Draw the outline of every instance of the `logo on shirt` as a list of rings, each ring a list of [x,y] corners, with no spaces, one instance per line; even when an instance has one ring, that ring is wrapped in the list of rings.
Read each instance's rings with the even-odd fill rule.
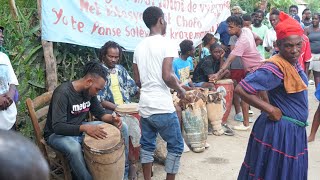
[[[73,104],[71,114],[75,114],[74,115],[86,112],[88,112],[91,104],[90,101],[86,101],[88,102],[84,102],[80,104],[74,105]]]

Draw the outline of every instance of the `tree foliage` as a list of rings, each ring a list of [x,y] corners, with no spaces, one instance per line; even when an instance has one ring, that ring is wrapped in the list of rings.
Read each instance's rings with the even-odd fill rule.
[[[259,8],[259,3],[262,1],[260,0],[231,0],[231,6],[237,5],[241,7],[243,9],[249,13],[255,12],[254,11],[254,10]],[[272,7],[276,7],[281,10],[287,12],[290,5],[292,5],[296,4],[295,0],[268,0],[268,2],[267,11],[271,9]],[[318,1],[316,0],[308,0],[311,1]]]
[[[320,5],[319,0],[306,0],[306,1],[308,4],[308,6],[307,6],[311,11],[313,13],[320,13]]]

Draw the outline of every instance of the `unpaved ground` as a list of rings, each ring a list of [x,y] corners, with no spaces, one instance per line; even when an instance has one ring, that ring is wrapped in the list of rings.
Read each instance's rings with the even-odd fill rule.
[[[233,180],[237,179],[238,172],[243,161],[250,131],[244,132],[235,131],[236,135],[232,137],[224,136],[216,136],[212,135],[208,136],[208,143],[212,146],[203,153],[198,153],[188,152],[183,154],[181,160],[181,166],[180,171],[176,178],[178,180]],[[315,142],[309,143],[309,171],[308,180],[316,180],[320,179],[320,133],[318,133]],[[314,113],[318,105],[317,99],[313,96],[315,90],[313,86],[309,88],[309,121],[310,125],[307,129],[307,133],[309,134]],[[153,180],[165,180],[164,166],[155,163],[154,168],[154,173]],[[240,123],[233,121],[234,112],[231,112],[227,123],[232,126]],[[258,116],[258,111],[254,109],[255,114],[254,119]],[[142,175],[140,172],[139,180],[143,179]]]

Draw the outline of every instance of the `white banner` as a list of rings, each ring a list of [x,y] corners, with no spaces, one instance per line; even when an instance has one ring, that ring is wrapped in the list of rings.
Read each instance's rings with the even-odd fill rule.
[[[227,18],[230,14],[230,0],[42,0],[42,38],[49,41],[70,43],[80,45],[99,48],[106,42],[110,40],[115,41],[128,50],[134,50],[138,43],[149,34],[149,30],[145,25],[142,19],[142,14],[145,9],[150,6],[155,6],[159,7],[163,10],[167,24],[167,37],[175,41],[177,45],[184,39],[192,40],[196,45],[200,44],[202,39],[207,32],[214,33],[219,23]]]

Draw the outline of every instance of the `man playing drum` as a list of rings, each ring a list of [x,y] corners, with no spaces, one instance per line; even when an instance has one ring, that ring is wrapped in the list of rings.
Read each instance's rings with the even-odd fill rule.
[[[78,180],[91,180],[92,177],[87,168],[83,156],[81,144],[85,133],[97,139],[101,139],[106,138],[107,134],[99,124],[104,122],[113,124],[120,129],[125,140],[126,147],[128,147],[128,134],[127,125],[121,122],[120,118],[114,117],[106,112],[99,102],[96,96],[99,91],[103,88],[106,82],[106,78],[108,74],[104,67],[98,62],[91,61],[86,64],[84,68],[83,78],[70,82],[66,82],[57,87],[53,93],[52,99],[50,103],[46,124],[44,130],[44,137],[47,143],[55,149],[63,153],[69,162],[69,164],[74,174]],[[97,118],[101,121],[86,122],[89,111]],[[128,151],[126,148],[126,156]]]
[[[140,123],[141,121],[142,136],[140,141],[141,145],[140,157],[143,168],[144,180],[151,180],[151,174],[154,151],[156,147],[156,137],[159,132],[161,136],[167,143],[167,147],[168,153],[166,158],[165,167],[167,174],[167,180],[171,180],[175,179],[175,174],[178,172],[180,164],[180,159],[184,146],[177,115],[174,108],[172,96],[170,92],[170,88],[176,90],[182,99],[185,97],[185,90],[180,86],[178,81],[172,70],[172,64],[173,58],[178,56],[177,51],[173,44],[174,44],[162,36],[166,33],[166,27],[167,23],[164,18],[164,14],[160,8],[153,6],[146,9],[143,13],[143,21],[150,30],[149,38],[147,37],[139,43],[135,50],[133,63],[134,77],[136,84],[141,85],[141,92],[139,106],[139,112],[142,117]]]

